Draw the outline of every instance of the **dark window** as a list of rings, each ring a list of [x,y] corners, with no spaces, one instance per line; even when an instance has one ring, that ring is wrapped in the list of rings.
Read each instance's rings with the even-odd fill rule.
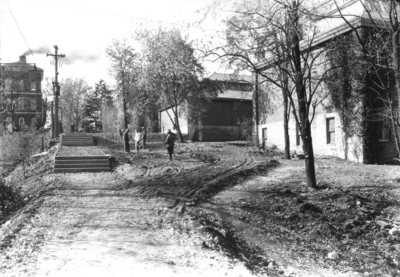
[[[334,144],[335,142],[335,118],[328,118],[326,119],[327,133],[327,144]]]
[[[390,126],[389,122],[390,122],[388,117],[386,117],[381,121],[379,122],[378,131],[378,137],[379,141],[390,141],[390,130],[389,126]]]

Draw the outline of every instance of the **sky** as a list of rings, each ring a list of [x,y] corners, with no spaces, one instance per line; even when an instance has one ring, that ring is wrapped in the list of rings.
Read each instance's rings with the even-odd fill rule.
[[[85,78],[91,87],[102,78],[113,86],[113,80],[109,73],[110,60],[106,56],[106,49],[111,43],[113,39],[131,38],[135,30],[142,28],[155,28],[161,25],[167,28],[177,27],[192,40],[199,39],[210,40],[222,35],[223,25],[219,24],[220,19],[209,18],[200,25],[196,24],[204,15],[204,9],[215,0],[90,0],[0,0],[0,62],[6,63],[18,61],[20,55],[27,54],[27,62],[34,63],[44,70],[44,77],[54,78],[54,66],[49,62],[54,58],[45,56],[49,53],[54,53],[54,45],[58,46],[60,54],[65,54],[66,58],[60,60],[59,79],[70,77],[75,78]],[[208,74],[215,72],[225,72],[225,68],[218,63],[208,62],[204,64]]]

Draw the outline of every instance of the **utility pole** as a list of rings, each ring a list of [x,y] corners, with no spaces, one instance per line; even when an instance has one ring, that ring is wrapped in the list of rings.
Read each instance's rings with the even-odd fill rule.
[[[54,103],[54,126],[55,130],[54,135],[56,138],[59,137],[59,129],[58,110],[58,97],[60,94],[60,86],[58,82],[58,58],[63,58],[67,57],[63,54],[58,54],[58,46],[54,44],[55,54],[47,54],[47,56],[51,56],[54,57],[55,63],[55,80],[53,83]]]

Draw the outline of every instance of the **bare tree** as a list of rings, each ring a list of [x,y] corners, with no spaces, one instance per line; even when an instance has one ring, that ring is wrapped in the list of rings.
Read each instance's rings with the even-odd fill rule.
[[[287,123],[291,112],[299,128],[305,160],[307,181],[308,186],[313,188],[317,186],[315,175],[314,156],[311,127],[315,114],[315,109],[327,96],[322,90],[321,85],[326,77],[327,72],[322,64],[326,63],[324,54],[326,45],[316,45],[314,40],[315,36],[313,26],[319,17],[315,16],[317,7],[308,1],[296,0],[272,0],[268,1],[235,1],[234,15],[227,23],[227,44],[213,49],[208,54],[216,55],[218,59],[225,59],[231,64],[256,72],[262,80],[273,84],[280,89],[284,108],[284,127],[286,138],[286,145],[289,144],[287,128]],[[287,156],[289,152],[288,145],[286,151]]]

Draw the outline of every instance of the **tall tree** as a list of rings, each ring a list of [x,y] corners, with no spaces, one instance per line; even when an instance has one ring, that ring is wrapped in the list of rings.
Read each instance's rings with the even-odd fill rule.
[[[128,44],[127,40],[114,40],[110,46],[106,49],[107,55],[111,61],[110,73],[114,78],[116,82],[123,113],[123,117],[122,122],[123,128],[127,128],[129,123],[129,116],[128,111],[130,106],[137,100],[135,96],[138,91],[137,86],[140,73],[140,56],[131,45]]]
[[[324,47],[316,47],[314,40],[315,32],[312,25],[320,18],[314,15],[317,8],[313,2],[302,0],[280,0],[258,1],[234,1],[234,16],[228,22],[227,35],[227,44],[213,49],[209,54],[217,55],[218,59],[224,58],[232,64],[238,64],[257,73],[264,80],[271,83],[280,88],[284,107],[284,122],[289,119],[289,107],[299,128],[303,151],[305,156],[305,171],[307,179],[307,185],[312,188],[316,187],[314,156],[311,127],[315,114],[315,109],[326,97],[321,88],[327,73],[321,65],[324,59]]]
[[[171,108],[172,114],[170,117],[172,123],[176,129],[181,141],[183,142],[183,137],[180,129],[179,116],[187,111],[188,100],[203,99],[216,96],[218,92],[211,87],[204,89],[205,82],[201,82],[201,78],[204,72],[204,68],[200,63],[191,44],[176,30],[164,30],[160,28],[154,33],[148,31],[138,34],[138,38],[142,43],[143,47],[144,67],[145,65],[144,76],[148,92],[159,93],[158,102],[161,107],[166,108]]]
[[[102,109],[103,103],[108,103],[113,100],[111,95],[112,91],[108,88],[108,86],[104,80],[100,79],[98,83],[95,84],[95,89],[88,94],[85,100],[86,101],[85,108],[85,112],[86,116],[93,118],[95,125],[96,131],[100,124],[102,127],[102,122],[101,122],[103,117],[102,113]]]
[[[79,78],[74,79],[70,78],[61,81],[60,104],[60,108],[63,114],[63,121],[64,125],[69,126],[73,124],[78,128],[80,123],[85,116],[85,100],[91,89],[91,88],[87,83],[85,79]]]

